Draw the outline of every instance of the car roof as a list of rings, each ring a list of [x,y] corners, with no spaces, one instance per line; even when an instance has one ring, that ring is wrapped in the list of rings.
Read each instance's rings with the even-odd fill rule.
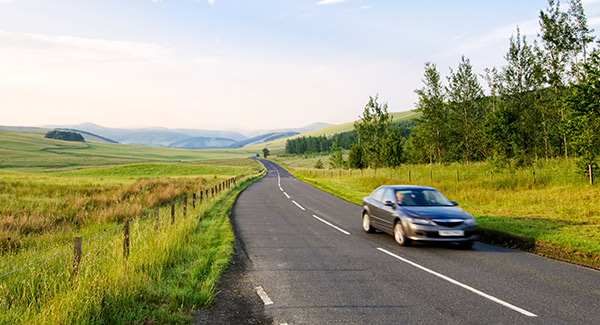
[[[380,188],[389,188],[395,190],[435,190],[437,191],[438,190],[432,187],[423,186],[413,185],[384,185],[379,187]]]

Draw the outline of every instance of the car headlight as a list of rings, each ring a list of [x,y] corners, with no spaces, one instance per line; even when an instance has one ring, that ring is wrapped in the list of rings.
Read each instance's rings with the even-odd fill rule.
[[[410,222],[414,224],[425,225],[434,225],[434,224],[431,220],[423,218],[409,218]]]
[[[465,219],[464,224],[469,225],[477,225],[477,221],[473,218],[467,218],[469,219]]]

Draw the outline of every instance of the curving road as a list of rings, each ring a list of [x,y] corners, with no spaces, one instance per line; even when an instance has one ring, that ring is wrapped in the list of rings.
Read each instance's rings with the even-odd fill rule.
[[[518,251],[477,243],[472,250],[461,250],[446,246],[421,245],[416,247],[399,247],[390,235],[368,234],[361,229],[360,206],[343,200],[300,181],[272,162],[261,160],[267,168],[267,175],[242,193],[234,206],[232,219],[241,244],[254,266],[249,276],[265,304],[265,311],[278,324],[392,324],[415,323],[463,324],[600,324],[600,272]]]

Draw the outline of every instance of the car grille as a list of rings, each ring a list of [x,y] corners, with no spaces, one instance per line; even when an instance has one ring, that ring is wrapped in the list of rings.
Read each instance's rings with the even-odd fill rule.
[[[436,223],[438,225],[446,227],[455,227],[463,224],[465,220],[461,219],[432,219],[432,221]]]

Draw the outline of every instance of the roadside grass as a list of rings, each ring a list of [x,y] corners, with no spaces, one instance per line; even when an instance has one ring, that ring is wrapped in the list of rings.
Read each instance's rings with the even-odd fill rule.
[[[528,250],[543,255],[600,269],[600,199],[600,188],[596,185],[589,185],[589,180],[576,173],[574,161],[561,159],[537,162],[532,168],[494,168],[486,163],[438,165],[406,165],[396,169],[363,170],[333,170],[312,168],[318,158],[327,163],[328,156],[315,157],[277,157],[272,159],[284,166],[297,177],[333,194],[358,204],[378,186],[386,184],[409,184],[431,186],[441,190],[449,199],[458,201],[463,209],[476,217],[483,231],[482,240],[501,245]]]
[[[170,206],[160,207],[160,227],[155,230],[153,218],[136,218],[130,226],[131,251],[128,259],[123,258],[121,226],[115,224],[117,231],[95,240],[83,244],[84,253],[79,270],[75,275],[72,267],[71,254],[63,254],[0,280],[0,323],[82,323],[123,324],[149,322],[166,323],[190,323],[190,312],[195,308],[207,306],[213,301],[218,282],[232,255],[234,238],[228,215],[237,195],[258,177],[254,176],[247,178],[232,190],[212,200],[206,200],[194,210],[189,205],[187,218],[182,215],[182,201],[178,201],[176,223],[170,224]],[[146,211],[141,216],[148,216],[152,212]]]
[[[39,134],[0,132],[0,324],[75,323],[126,324],[135,323],[189,323],[191,310],[211,304],[217,284],[231,257],[234,237],[227,217],[236,195],[258,177],[263,165],[246,158],[246,152],[189,150],[107,144],[77,143],[45,139]],[[236,186],[207,200],[206,191],[227,180],[242,176]],[[83,257],[77,273],[73,267],[73,239],[76,235],[83,237]],[[126,259],[123,255],[123,222],[130,218],[130,256]],[[176,221],[171,225],[171,201],[176,203]],[[187,217],[183,217],[183,195],[188,196]],[[159,207],[159,226],[155,230],[154,207]],[[193,209],[191,193],[197,193],[197,207]],[[200,192],[205,194],[200,202]]]

